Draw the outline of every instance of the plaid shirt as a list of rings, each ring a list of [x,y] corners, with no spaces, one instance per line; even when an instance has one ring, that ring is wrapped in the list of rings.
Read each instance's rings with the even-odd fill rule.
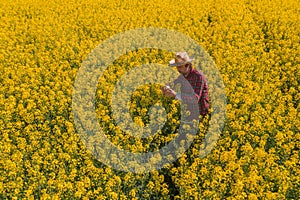
[[[194,116],[193,119],[195,119],[194,115],[197,113],[202,115],[203,116],[207,114],[208,113],[209,105],[208,86],[206,78],[203,72],[195,70],[193,67],[187,77],[185,77],[181,75],[174,81],[174,85],[179,84],[180,84],[181,88],[181,98],[183,103],[188,105],[187,106],[187,110],[191,112],[191,116]],[[198,113],[196,109],[199,109],[199,113]],[[195,105],[196,104],[199,106],[195,107]],[[199,117],[197,116],[196,116],[197,119]]]

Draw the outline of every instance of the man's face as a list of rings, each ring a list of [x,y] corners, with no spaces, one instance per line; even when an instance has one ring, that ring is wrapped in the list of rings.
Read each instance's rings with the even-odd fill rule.
[[[183,75],[184,75],[188,74],[189,70],[189,68],[184,65],[180,65],[182,66],[178,66],[176,67],[178,72]]]

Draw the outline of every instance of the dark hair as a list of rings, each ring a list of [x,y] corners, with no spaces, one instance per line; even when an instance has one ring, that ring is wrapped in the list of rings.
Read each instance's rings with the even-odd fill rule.
[[[186,69],[188,67],[192,67],[192,64],[190,63],[186,63],[188,64],[185,64]]]

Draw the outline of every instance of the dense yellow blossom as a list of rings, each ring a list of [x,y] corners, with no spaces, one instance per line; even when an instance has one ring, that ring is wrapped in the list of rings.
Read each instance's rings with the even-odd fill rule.
[[[92,0],[84,1],[74,0],[68,1],[42,0],[14,1],[0,0],[0,149],[0,199],[170,199],[175,186],[178,190],[177,199],[300,199],[300,170],[299,166],[300,132],[299,104],[300,94],[300,29],[299,0],[278,1],[220,0],[159,1],[123,0],[98,1]],[[72,95],[75,77],[82,63],[91,51],[105,40],[119,33],[140,27],[157,27],[178,31],[192,38],[205,48],[215,62],[225,85],[227,99],[226,112],[226,123],[215,146],[205,158],[199,158],[199,149],[206,145],[202,143],[206,132],[207,120],[199,124],[200,132],[195,136],[193,144],[178,161],[178,165],[168,165],[164,169],[143,174],[118,171],[101,163],[89,152],[75,129],[72,111]],[[173,57],[173,52],[156,49],[138,49],[120,57],[110,65],[98,82],[96,94],[96,111],[100,126],[105,130],[107,138],[116,146],[135,153],[154,151],[166,145],[177,136],[176,128],[180,123],[179,110],[179,101],[165,98],[160,91],[160,84],[147,84],[139,87],[132,93],[129,109],[134,124],[140,127],[147,127],[151,121],[157,120],[158,124],[166,125],[148,138],[133,137],[130,133],[122,130],[123,125],[114,123],[110,103],[114,86],[123,75],[135,67],[150,63],[167,64]],[[160,114],[156,120],[148,114],[149,108],[154,105],[165,107],[165,111],[156,107],[151,110]],[[151,162],[155,163],[160,162],[162,158],[158,156],[152,158]],[[118,163],[118,157],[111,154],[112,162]],[[173,181],[165,179],[167,173]],[[82,110],[82,116],[90,115]],[[214,141],[213,137],[206,142]]]

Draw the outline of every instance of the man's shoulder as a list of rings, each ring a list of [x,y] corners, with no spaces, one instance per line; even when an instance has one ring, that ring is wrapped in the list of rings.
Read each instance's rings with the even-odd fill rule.
[[[198,70],[194,68],[191,70],[191,74],[195,75],[196,76],[204,76],[204,73],[200,70]]]

